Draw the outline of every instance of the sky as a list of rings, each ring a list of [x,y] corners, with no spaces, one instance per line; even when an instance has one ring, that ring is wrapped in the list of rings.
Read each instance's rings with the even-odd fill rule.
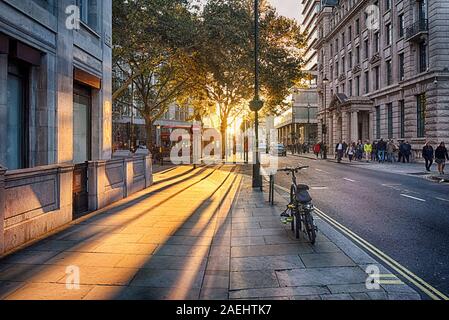
[[[268,0],[270,1],[272,5],[276,7],[278,12],[282,15],[290,18],[294,18],[298,20],[299,23],[300,15],[300,0]]]

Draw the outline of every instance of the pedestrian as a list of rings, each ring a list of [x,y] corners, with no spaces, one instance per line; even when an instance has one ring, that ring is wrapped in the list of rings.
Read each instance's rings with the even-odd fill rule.
[[[404,145],[403,143],[402,145],[402,149],[401,154],[402,152],[402,158],[404,164],[407,160],[407,163],[410,163],[411,147],[411,145],[407,142],[409,141],[405,141]]]
[[[449,161],[449,157],[447,148],[445,147],[445,143],[443,142],[442,141],[438,148],[435,151],[435,161],[438,165],[438,169],[439,173],[443,175],[445,173],[444,172],[446,161]]]
[[[392,163],[395,162],[395,158],[396,146],[393,140],[389,140],[388,144],[387,145],[387,161]]]
[[[343,153],[346,158],[347,155],[348,145],[344,140],[343,142]]]
[[[378,143],[377,141],[373,141],[372,145],[372,149],[373,149],[371,152],[371,161],[377,161],[378,157],[377,159],[377,147]]]
[[[344,146],[341,140],[340,141],[336,146],[336,154],[338,163],[342,163],[341,162],[343,158],[344,152]]]
[[[367,140],[364,146],[364,150],[367,163],[368,162],[370,162],[372,151],[373,153],[373,147],[371,143]]]
[[[425,163],[426,171],[430,172],[434,159],[434,150],[429,141],[427,141],[423,148],[422,153],[423,158],[425,159]]]
[[[356,145],[355,143],[351,143],[348,148],[347,152],[347,156],[348,156],[350,162],[352,163],[352,161],[353,161],[356,150]]]
[[[317,160],[319,157],[320,152],[321,154],[321,143],[317,143],[314,147],[314,155],[315,153]]]
[[[385,162],[385,155],[387,147],[387,146],[386,142],[382,139],[381,138],[379,142],[377,145],[377,151],[378,159],[379,163],[381,163]]]
[[[356,156],[357,160],[360,161],[362,160],[364,152],[364,145],[361,140],[359,140],[357,145]]]

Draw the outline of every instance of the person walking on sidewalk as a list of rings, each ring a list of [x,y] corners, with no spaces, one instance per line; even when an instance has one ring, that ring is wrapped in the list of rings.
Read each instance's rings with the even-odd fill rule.
[[[409,141],[404,141],[406,142],[401,145],[402,146],[402,150],[400,150],[402,155],[402,160],[404,164],[407,160],[407,163],[410,163],[411,147],[411,145],[407,142]]]
[[[343,158],[344,152],[344,145],[341,140],[340,141],[336,146],[336,152],[338,164],[339,162],[340,164]]]
[[[397,148],[393,140],[389,140],[388,144],[387,145],[387,161],[392,163],[396,162],[395,155],[395,153]]]
[[[445,143],[443,142],[442,141],[438,148],[435,151],[435,161],[438,165],[438,169],[439,173],[443,175],[445,173],[444,172],[446,161],[447,159],[449,162],[449,157],[447,148],[445,147]]]
[[[434,150],[429,141],[427,141],[422,151],[422,155],[425,160],[426,171],[430,172],[434,159]]]
[[[314,147],[314,154],[315,154],[317,159],[318,159],[321,152],[321,143],[317,143]]]
[[[367,140],[364,146],[364,151],[367,163],[368,162],[370,162],[371,158],[372,150],[373,152],[373,147],[371,143]]]
[[[356,154],[356,145],[355,143],[351,143],[348,148],[347,152],[347,156],[348,156],[350,162],[352,163],[352,162],[354,158],[355,152]]]
[[[385,157],[387,146],[386,142],[382,139],[381,139],[377,145],[377,151],[378,159],[379,163],[381,163],[385,162]]]

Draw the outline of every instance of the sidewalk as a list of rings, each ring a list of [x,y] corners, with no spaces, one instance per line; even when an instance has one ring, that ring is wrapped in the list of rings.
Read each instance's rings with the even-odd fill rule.
[[[428,173],[425,169],[425,165],[424,162],[402,163],[394,162],[396,163],[391,163],[387,162],[383,163],[375,162],[357,161],[349,162],[348,158],[344,158],[341,163],[342,165],[359,166],[367,169],[384,172],[406,175],[420,176],[424,178],[434,180],[439,182],[441,180],[445,180],[445,182],[449,182],[449,174],[441,175],[438,172],[435,162],[432,167],[432,172]],[[315,156],[308,154],[303,154],[299,155],[295,154],[294,156],[307,159],[319,161],[326,161],[321,159],[317,160]],[[333,163],[338,163],[334,156],[330,155],[327,161]]]
[[[367,277],[365,270],[367,265],[378,265],[382,273],[390,276],[389,280],[399,281],[387,270],[325,222],[318,219],[319,232],[317,244],[312,246],[303,240],[296,240],[288,228],[280,223],[279,215],[281,207],[270,207],[265,200],[266,195],[252,189],[250,171],[233,166],[214,167],[178,167],[155,175],[155,185],[147,190],[96,213],[0,261],[0,298],[13,300],[30,299],[46,300],[51,299],[103,300],[108,299],[295,299],[419,299],[419,295],[405,284],[385,285],[379,290],[368,290],[365,285]],[[79,267],[80,288],[68,287],[76,272]],[[283,199],[277,194],[277,200],[283,205]]]
[[[271,208],[266,201],[267,195],[251,189],[251,179],[248,173],[243,179],[242,186],[232,216],[232,238],[230,299],[238,299],[345,300],[395,300],[420,299],[419,294],[396,277],[387,269],[324,221],[317,218],[316,222],[319,229],[316,246],[312,246],[303,238],[297,241],[289,227],[281,224],[279,214],[285,209],[284,205],[288,203],[288,196],[284,196],[276,192],[277,205]],[[388,277],[389,284],[382,284],[379,290],[370,290],[366,288],[367,275],[366,268],[371,265],[378,266],[382,275]]]

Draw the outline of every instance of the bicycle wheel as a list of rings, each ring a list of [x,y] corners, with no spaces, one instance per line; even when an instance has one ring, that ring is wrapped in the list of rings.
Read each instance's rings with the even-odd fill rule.
[[[296,203],[295,202],[295,191],[293,186],[291,187],[290,196],[290,204]],[[295,231],[295,222],[296,216],[295,211],[294,213],[292,209],[292,211],[294,218],[291,223],[291,230],[294,231]]]
[[[294,214],[295,218],[296,229],[295,236],[296,234],[296,239],[300,239],[301,224],[301,218],[299,213],[297,212]]]
[[[316,228],[314,224],[314,220],[312,215],[310,212],[306,212],[304,216],[305,222],[305,227],[309,240],[312,245],[314,245],[316,241]]]

